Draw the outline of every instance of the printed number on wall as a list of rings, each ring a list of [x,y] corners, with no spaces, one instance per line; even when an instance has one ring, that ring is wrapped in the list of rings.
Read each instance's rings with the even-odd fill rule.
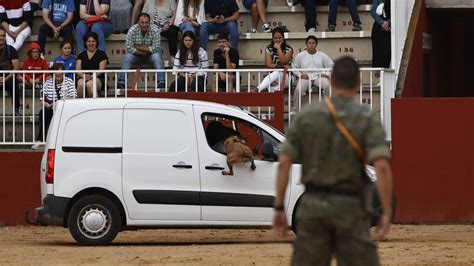
[[[340,46],[339,51],[340,52],[349,53],[353,53],[354,51],[355,50],[351,47],[348,48],[348,47],[341,48]]]

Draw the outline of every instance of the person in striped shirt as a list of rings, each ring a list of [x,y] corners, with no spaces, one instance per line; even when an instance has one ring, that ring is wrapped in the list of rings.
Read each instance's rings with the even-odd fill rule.
[[[52,119],[55,107],[55,102],[61,99],[72,99],[77,96],[77,92],[75,86],[74,81],[62,73],[54,74],[45,82],[42,92],[43,106],[38,115],[39,117],[39,130],[35,141],[45,141],[45,137],[47,134],[50,123]],[[64,70],[64,64],[54,64],[49,70]],[[34,149],[38,149],[42,146],[40,143],[36,143],[30,148]],[[44,122],[44,129],[43,126],[43,120]],[[44,136],[43,133],[43,128],[44,130]]]
[[[18,51],[22,46],[26,38],[28,38],[31,34],[31,28],[33,17],[33,13],[30,4],[27,0],[0,0],[0,22],[3,28],[7,34],[6,40],[7,44],[12,46]]]
[[[195,34],[191,31],[187,31],[182,35],[181,46],[175,57],[173,69],[177,71],[173,73],[177,75],[176,81],[173,81],[169,87],[170,91],[205,91],[205,82],[207,77],[206,72],[200,71],[200,70],[209,68],[208,54],[197,42]]]

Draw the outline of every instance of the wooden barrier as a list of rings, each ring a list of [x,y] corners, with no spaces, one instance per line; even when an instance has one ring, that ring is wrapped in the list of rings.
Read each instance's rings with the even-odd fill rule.
[[[34,209],[41,205],[41,200],[40,181],[39,177],[42,152],[18,151],[11,151],[9,152],[0,152],[0,165],[2,173],[0,179],[2,184],[0,190],[0,225],[14,225],[25,224],[24,219],[24,211],[28,210],[32,213],[30,217],[33,217]]]
[[[392,100],[392,138],[393,154],[394,186],[397,197],[397,221],[402,222],[474,222],[474,216],[474,102],[474,98],[403,98]]]

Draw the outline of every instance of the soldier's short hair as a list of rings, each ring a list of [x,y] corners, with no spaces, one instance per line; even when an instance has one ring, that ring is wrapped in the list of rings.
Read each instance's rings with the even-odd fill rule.
[[[353,58],[349,56],[344,56],[335,60],[331,76],[331,81],[334,86],[339,88],[348,89],[352,89],[358,85],[360,77],[359,66],[357,62]]]

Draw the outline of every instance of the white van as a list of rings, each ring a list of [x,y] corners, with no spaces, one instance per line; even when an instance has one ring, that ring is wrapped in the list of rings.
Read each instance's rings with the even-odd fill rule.
[[[178,226],[188,227],[201,226],[209,227],[218,226],[271,226],[273,212],[272,208],[276,182],[277,161],[280,143],[285,139],[284,135],[241,108],[214,103],[188,100],[139,98],[119,98],[115,99],[94,99],[58,101],[48,135],[41,167],[41,183],[42,207],[36,209],[36,223],[44,225],[57,225],[69,228],[71,234],[80,244],[97,245],[110,243],[121,229]],[[234,166],[234,176],[223,175],[222,171],[227,170],[226,157],[220,144],[225,135],[234,133],[246,138],[249,146],[260,159],[255,161],[256,170],[252,171],[248,165]],[[289,187],[285,201],[285,209],[290,223],[296,223],[292,219],[297,201],[305,189],[300,183],[301,165],[292,165]]]

